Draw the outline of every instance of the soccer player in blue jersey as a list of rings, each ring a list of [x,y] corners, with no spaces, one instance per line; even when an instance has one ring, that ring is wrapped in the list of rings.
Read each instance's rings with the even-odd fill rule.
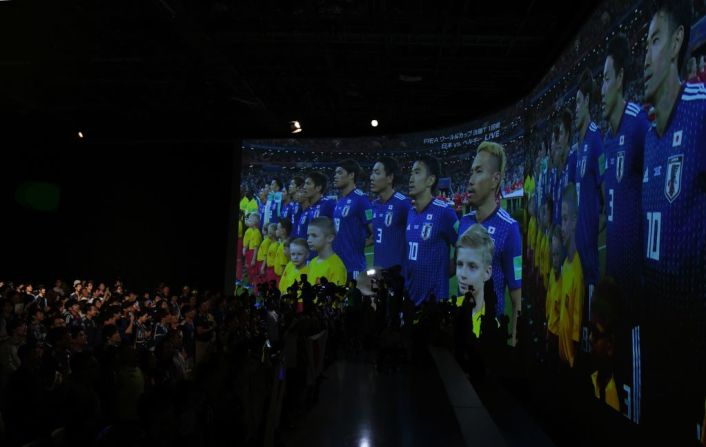
[[[405,229],[411,204],[408,198],[394,189],[399,170],[399,165],[395,160],[389,157],[381,157],[375,162],[370,178],[370,191],[379,197],[372,202],[373,212],[374,266],[385,269],[395,266],[404,266],[407,255],[407,246],[405,238]]]
[[[703,84],[681,83],[680,72],[686,57],[692,19],[692,2],[688,0],[657,1],[648,31],[644,64],[644,85],[645,101],[654,107],[655,120],[645,139],[642,192],[643,264],[643,294],[640,298],[644,305],[643,346],[645,352],[643,418],[644,424],[657,423],[673,445],[693,442],[693,422],[696,416],[687,409],[700,406],[693,387],[701,385],[706,374],[706,335],[703,330],[706,317],[706,199],[706,89]]]
[[[288,188],[290,199],[290,203],[289,208],[286,212],[292,224],[292,238],[302,238],[307,229],[300,229],[300,219],[306,204],[306,202],[303,198],[303,192],[304,178],[300,176],[295,176],[290,181]]]
[[[283,196],[282,197],[281,216],[282,220],[288,220],[290,224],[294,225],[294,215],[298,208],[298,204],[295,199],[296,194],[297,186],[293,178],[286,187],[282,189]],[[297,177],[301,180],[301,184],[303,184],[303,180],[301,177]]]
[[[433,197],[441,174],[441,168],[438,160],[428,156],[422,156],[413,163],[409,183],[409,194],[414,202],[408,213],[406,230],[407,254],[405,269],[405,289],[411,299],[416,305],[421,305],[432,293],[440,300],[449,299],[449,278],[451,274],[450,249],[457,241],[458,219],[454,210],[446,203]]]
[[[576,122],[579,142],[576,157],[576,185],[579,209],[576,231],[576,243],[578,252],[581,259],[585,283],[588,287],[587,294],[588,299],[586,305],[589,310],[593,289],[599,278],[598,247],[599,217],[603,210],[604,202],[602,184],[605,165],[601,133],[597,125],[591,120],[590,111],[590,104],[594,100],[596,88],[590,71],[586,69],[581,74],[576,95]],[[588,333],[587,329],[583,331],[584,337],[584,347],[588,346]]]
[[[328,217],[332,219],[336,202],[324,196],[327,188],[327,179],[325,175],[317,171],[309,171],[306,175],[304,184],[302,188],[302,198],[308,202],[308,207],[304,210],[303,215],[300,219],[300,225],[306,235],[309,222],[318,217]],[[312,250],[309,252],[310,260],[317,256],[316,252]]]
[[[282,195],[281,191],[282,187],[282,183],[280,179],[276,178],[271,181],[268,195],[267,196],[267,201],[265,207],[265,221],[262,226],[269,226],[270,223],[278,223],[281,217],[282,203]]]
[[[360,166],[355,160],[347,159],[338,163],[334,173],[334,186],[339,189],[340,195],[333,212],[333,218],[336,234],[333,244],[333,250],[342,260],[347,270],[348,280],[357,279],[360,273],[366,269],[365,248],[369,237],[372,233],[372,226],[373,212],[368,198],[360,189],[356,188],[356,182],[362,177],[363,172]]]
[[[516,321],[521,308],[522,263],[522,245],[519,224],[497,202],[507,163],[507,159],[503,146],[497,143],[485,141],[479,145],[471,169],[468,190],[472,211],[461,219],[458,233],[462,234],[475,223],[480,223],[486,228],[494,243],[494,249],[492,265],[492,276],[496,299],[496,313],[498,317],[504,314],[504,303],[505,289],[509,289],[512,302],[511,329],[512,337],[511,342],[514,347],[516,340]]]
[[[569,183],[575,183],[576,173],[577,151],[575,147],[571,147],[572,127],[573,116],[569,108],[564,108],[559,119],[557,143],[562,149],[561,169],[559,175],[557,192],[554,198],[554,209],[552,210],[553,222],[557,225],[561,225],[561,195],[563,191]]]
[[[335,206],[335,201],[324,196],[327,188],[327,179],[325,175],[317,171],[311,171],[306,175],[304,184],[302,188],[303,196],[310,204],[307,210],[309,222],[316,217],[326,217],[333,218],[333,213]]]
[[[642,170],[645,135],[650,125],[645,112],[637,104],[626,101],[623,93],[629,61],[630,49],[626,36],[620,33],[608,43],[603,71],[602,96],[602,115],[610,127],[604,137],[604,146],[606,165],[604,180],[604,191],[606,198],[606,276],[614,277],[625,290],[635,290],[639,285],[639,266],[642,259],[635,254],[641,252],[641,217],[640,202],[642,183]]]

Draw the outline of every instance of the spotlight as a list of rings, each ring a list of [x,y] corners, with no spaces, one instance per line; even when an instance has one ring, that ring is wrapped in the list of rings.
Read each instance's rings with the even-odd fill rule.
[[[83,139],[84,138],[84,134],[80,131],[79,130],[77,134],[80,139]]]
[[[294,120],[296,121],[290,121],[290,129],[291,133],[300,133],[302,130],[302,128],[299,122],[299,121]]]
[[[379,123],[378,120],[374,119],[370,123],[372,127],[377,127]]]

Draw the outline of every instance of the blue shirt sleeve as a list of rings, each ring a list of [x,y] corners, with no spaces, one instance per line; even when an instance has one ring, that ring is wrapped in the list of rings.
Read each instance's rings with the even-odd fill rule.
[[[505,248],[502,255],[501,264],[506,281],[510,290],[519,289],[522,285],[522,243],[519,229],[519,225],[515,222],[509,229],[505,243]]]

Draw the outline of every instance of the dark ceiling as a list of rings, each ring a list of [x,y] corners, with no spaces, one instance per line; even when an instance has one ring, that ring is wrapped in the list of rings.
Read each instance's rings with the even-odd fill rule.
[[[304,129],[302,136],[350,136],[417,131],[463,122],[509,106],[532,90],[599,2],[591,1],[510,3],[494,1],[391,1],[317,0],[293,2],[214,0],[64,0],[56,1],[13,0],[0,2],[2,50],[0,57],[0,112],[7,122],[51,123],[67,135],[81,130],[89,137],[105,141],[165,139],[223,140],[241,137],[287,137],[289,120],[300,120]],[[378,119],[382,126],[372,130],[370,119]]]

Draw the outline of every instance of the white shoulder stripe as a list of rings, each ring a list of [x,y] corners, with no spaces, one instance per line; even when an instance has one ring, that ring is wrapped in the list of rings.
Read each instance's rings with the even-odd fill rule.
[[[503,212],[498,212],[498,216],[505,221],[509,223],[513,223],[516,222],[506,211],[502,210],[501,211]]]
[[[591,121],[590,128],[592,131],[596,131],[598,128],[596,124],[592,122]]]
[[[405,200],[407,198],[404,195],[398,192],[397,191],[394,195],[394,197],[395,197],[401,200]]]
[[[685,86],[685,90],[702,90],[706,89],[706,85],[705,87],[704,83],[687,83]]]
[[[689,88],[685,89],[684,90],[684,94],[706,94],[706,88],[692,89],[687,89]]]
[[[706,93],[702,94],[692,95],[683,94],[681,99],[684,101],[704,100],[706,100]]]
[[[516,222],[513,219],[506,217],[502,215],[498,214],[499,217],[504,221],[512,224],[512,223]]]
[[[626,109],[625,112],[628,115],[635,117],[637,117],[637,116],[639,112],[630,109]]]
[[[642,110],[637,106],[633,104],[629,104],[627,108],[626,107],[626,112],[630,112],[636,115],[637,114]]]
[[[355,188],[354,193],[360,196],[363,196],[364,194],[360,189],[356,189]]]
[[[437,199],[436,198],[433,202],[433,204],[444,207],[446,207],[446,203],[443,202]]]

